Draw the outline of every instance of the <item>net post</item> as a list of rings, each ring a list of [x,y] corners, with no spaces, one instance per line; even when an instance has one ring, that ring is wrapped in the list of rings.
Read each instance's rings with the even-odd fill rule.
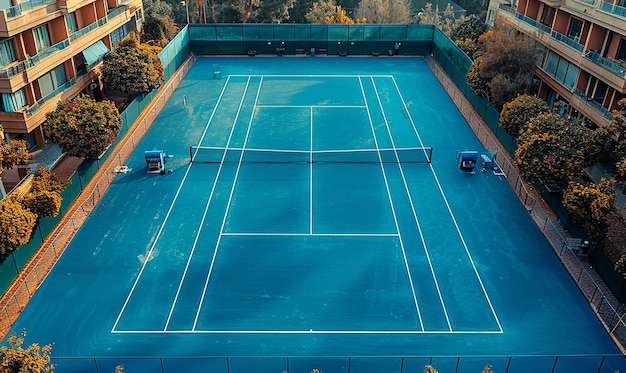
[[[192,152],[193,147],[192,144],[189,148],[190,159],[190,163],[193,163],[193,150]]]

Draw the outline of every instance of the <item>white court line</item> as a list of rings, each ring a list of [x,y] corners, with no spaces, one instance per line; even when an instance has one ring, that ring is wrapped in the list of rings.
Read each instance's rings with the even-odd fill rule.
[[[254,75],[256,74],[249,75],[237,74],[233,74],[228,77],[246,77],[250,76],[257,77],[262,77],[263,79],[272,78],[360,78],[362,75],[358,75],[346,74],[348,75],[340,74],[324,74],[320,75],[310,74],[272,74],[268,75],[266,74],[262,74]],[[370,77],[383,78],[393,78],[393,75],[386,75],[370,75]]]
[[[308,233],[286,233],[246,232],[222,232],[221,236],[252,236],[256,237],[275,236],[291,236],[295,237],[308,236],[333,237],[399,237],[399,233],[316,233],[312,234]]]
[[[151,330],[127,330],[113,331],[114,334],[254,334],[277,335],[302,334],[323,334],[346,335],[371,335],[384,334],[403,335],[418,334],[422,335],[427,334],[442,334],[446,335],[450,334],[503,334],[503,331],[452,331],[444,330],[440,331],[404,330],[327,330],[323,329],[317,330],[312,330],[307,330],[169,330],[165,331]]]
[[[115,330],[124,312],[145,269],[147,264],[149,261],[162,233],[179,195],[192,166],[192,163],[190,162],[181,181],[162,223],[148,252],[137,276],[134,282],[112,327],[112,332]],[[230,76],[226,81],[218,98],[215,106],[203,133],[202,138],[208,129],[228,85]]]
[[[229,211],[234,191],[238,178],[242,159],[243,159],[244,152],[242,150],[239,160],[239,165],[235,173],[231,188],[226,210],[222,222],[220,229],[220,234],[217,240],[216,246],[209,270],[205,281],[201,297],[196,313],[192,329],[195,330],[198,320],[204,301],[209,282],[211,276],[219,246],[221,241],[222,235]],[[254,117],[254,111],[259,98],[260,93],[263,82],[263,76],[261,76],[259,82],[256,94],[252,113],[251,113],[244,141],[244,150],[249,138],[251,127]]]
[[[498,317],[478,271],[462,233],[447,198],[434,169],[432,163],[429,163],[430,168],[446,206],[454,224],[456,230],[459,236],[467,255],[470,260],[471,265],[482,289],[499,329],[502,331],[502,327]],[[423,143],[416,126],[405,102],[395,79],[392,76],[392,81],[403,104],[408,117],[421,146],[423,147]]]
[[[225,151],[217,171],[204,211],[195,236],[191,251],[189,255],[172,304],[163,330],[167,330],[168,327],[184,282],[200,236],[202,232],[202,228],[206,219],[207,213],[220,177],[223,166],[223,162],[226,156],[226,152]],[[230,131],[226,146],[230,144],[243,103],[250,83],[250,79],[247,81],[240,100],[239,106]],[[217,246],[215,250],[217,252]]]
[[[390,206],[396,229],[400,238],[399,241],[403,257],[414,302],[414,304],[420,324],[421,330],[424,331],[424,326],[418,301],[410,270],[408,263],[403,240],[400,234],[399,223],[396,214],[395,208],[389,187],[389,183],[386,174],[385,169],[380,152],[378,152],[378,156]],[[368,105],[367,114],[374,141],[377,148],[378,148],[378,141],[375,132],[375,130],[366,94],[364,90],[361,76],[358,79],[364,101],[367,107]]]
[[[310,141],[309,148],[310,152],[309,159],[310,166],[309,167],[309,175],[310,173],[309,182],[310,180],[309,189],[309,234],[313,235],[313,107],[310,107]]]
[[[422,147],[403,147],[381,148],[371,147],[373,148],[344,149],[307,150],[283,149],[264,148],[236,147],[228,147],[228,148],[212,146],[198,146],[197,149],[239,151],[247,151],[275,153],[285,153],[308,154],[342,153],[378,152],[388,151],[392,151],[396,152],[400,150],[422,150]]]
[[[449,330],[452,331],[451,323],[449,317],[434,270],[422,229],[415,209],[413,200],[408,185],[402,165],[399,163],[399,169],[408,198],[409,202],[420,237],[431,272],[432,277],[435,283],[436,288]],[[386,129],[393,147],[395,147],[395,144],[383,106],[373,77],[371,80],[379,105],[381,111],[384,118]],[[408,113],[408,109],[402,100],[403,104]],[[420,144],[423,148],[423,144],[420,138]],[[407,270],[408,268],[408,262],[407,264]],[[397,159],[397,152],[396,157]]]
[[[327,105],[281,105],[263,104],[256,107],[257,108],[313,108],[334,109],[338,108],[345,109],[356,108],[361,109],[365,109],[366,107],[362,105],[331,105],[333,104]]]

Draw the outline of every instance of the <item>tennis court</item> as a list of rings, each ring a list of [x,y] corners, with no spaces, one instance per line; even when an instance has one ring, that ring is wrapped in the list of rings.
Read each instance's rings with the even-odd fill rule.
[[[458,172],[456,156],[459,149],[485,151],[421,58],[254,58],[199,58],[127,163],[132,172],[119,174],[15,325],[14,330],[28,329],[29,340],[53,343],[59,372],[95,369],[109,371],[122,362],[129,371],[230,371],[307,372],[316,366],[323,371],[418,371],[431,361],[441,371],[480,371],[488,361],[499,372],[553,367],[555,355],[563,356],[555,371],[597,367],[604,354],[603,372],[614,372],[624,360],[503,177],[489,172],[467,175]],[[146,174],[144,150],[163,149],[168,155],[165,175]],[[292,357],[285,369],[283,357]],[[218,63],[220,75],[211,73]]]

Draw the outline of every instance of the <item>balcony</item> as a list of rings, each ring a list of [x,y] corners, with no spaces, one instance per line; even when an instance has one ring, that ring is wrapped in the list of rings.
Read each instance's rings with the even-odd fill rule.
[[[69,36],[69,40],[72,41],[94,30],[99,27],[105,25],[108,21],[107,17],[104,17],[89,25],[73,33]]]
[[[24,112],[28,118],[33,116],[46,102],[60,93],[68,89],[73,86],[76,82],[76,78],[72,78],[51,92],[44,96],[35,103],[25,110]]]
[[[592,108],[601,115],[602,115],[608,124],[613,120],[613,113],[605,107],[588,96],[579,89],[577,87],[574,93],[584,102]]]
[[[608,59],[601,56],[596,52],[589,50],[585,54],[585,59],[592,61],[597,65],[617,76],[622,79],[626,79],[626,68]]]
[[[551,36],[554,39],[572,48],[581,53],[584,51],[584,46],[581,44],[575,39],[562,34],[557,32],[558,31],[552,31]]]
[[[21,15],[22,13],[34,8],[54,3],[57,1],[55,0],[27,0],[29,1],[22,2],[5,10],[6,18],[9,19]]]
[[[599,10],[622,18],[626,18],[626,7],[621,6],[613,4],[603,1],[602,0],[600,5]]]

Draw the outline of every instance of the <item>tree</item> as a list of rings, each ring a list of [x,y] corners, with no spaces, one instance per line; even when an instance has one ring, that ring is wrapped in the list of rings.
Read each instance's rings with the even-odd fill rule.
[[[30,154],[26,148],[26,142],[22,140],[12,140],[10,144],[3,141],[5,140],[0,140],[0,174],[5,170],[10,169],[19,164],[27,164],[30,159]]]
[[[132,96],[149,92],[161,86],[164,80],[162,65],[155,52],[146,45],[141,44],[138,37],[135,33],[131,33],[118,43],[118,46],[104,56],[102,68],[102,78],[106,86],[110,89],[119,90]]]
[[[502,109],[504,103],[509,102],[519,94],[524,92],[529,85],[532,74],[532,70],[535,65],[535,48],[532,40],[518,33],[497,18],[494,27],[480,36],[478,42],[478,49],[474,62],[467,75],[467,82],[477,94],[487,98],[492,105],[498,110]]]
[[[462,16],[454,25],[450,37],[472,60],[473,60],[478,50],[478,39],[488,28],[485,22],[480,19],[474,14],[471,14],[467,16]]]
[[[52,172],[44,167],[39,167],[35,172],[30,190],[22,200],[23,206],[37,215],[38,219],[45,217],[53,217],[59,215],[62,200],[61,193],[67,184],[63,182]]]
[[[609,217],[615,210],[615,204],[616,192],[614,186],[614,180],[603,177],[598,183],[590,183],[570,182],[563,196],[563,204],[571,215],[574,222],[582,224],[591,237],[602,237],[607,230]]]
[[[434,9],[432,3],[426,3],[425,7],[418,13],[419,21],[420,24],[432,24],[436,26],[447,35],[450,36],[457,21],[454,14],[454,10],[451,4],[448,2],[446,9],[442,12],[437,4]]]
[[[310,23],[323,24],[355,24],[354,20],[349,17],[341,6],[336,5],[335,0],[324,0],[313,3],[312,9],[307,13],[306,18]]]
[[[178,30],[178,28],[168,16],[164,16],[161,18],[149,18],[143,23],[141,37],[141,42],[150,45],[158,46],[162,48],[175,37]]]
[[[260,6],[252,12],[251,17],[253,19],[258,23],[280,23],[289,20],[289,10],[295,5],[295,0],[263,0],[260,4]]]
[[[362,19],[369,23],[385,24],[396,23],[400,24],[411,23],[411,11],[410,2],[407,0],[361,0],[355,12],[357,18]]]
[[[121,129],[122,122],[118,111],[113,102],[109,101],[98,102],[85,95],[80,95],[69,101],[59,101],[55,110],[46,114],[46,120],[43,125],[47,136],[61,147],[62,151],[72,156],[79,157],[95,157],[102,153],[108,146],[114,142]]]
[[[307,13],[311,10],[313,6],[314,0],[295,0],[294,5],[289,12],[290,14],[289,21],[295,23],[307,23],[308,21],[306,17]]]
[[[52,349],[52,344],[48,344],[42,347],[35,342],[26,348],[22,348],[26,331],[22,330],[22,337],[18,337],[16,333],[11,334],[8,339],[8,346],[0,346],[0,366],[8,373],[42,373],[53,372],[55,367],[51,362],[49,355]]]
[[[0,254],[6,255],[16,250],[22,245],[28,243],[30,239],[36,223],[37,215],[23,207],[16,199],[9,197],[0,201]]]
[[[540,114],[549,112],[551,110],[546,101],[535,96],[524,94],[518,96],[513,100],[504,104],[499,119],[498,124],[510,135],[514,137],[518,137],[520,133],[525,127],[530,119],[535,117]]]
[[[438,373],[438,370],[437,370],[433,367],[430,365],[426,365],[424,368],[424,373]]]
[[[569,132],[570,128],[561,116],[553,112],[540,114],[530,119],[528,125],[518,139],[518,147],[515,152],[514,162],[522,177],[529,182],[543,184],[548,181],[554,181],[561,185],[565,185],[582,170],[584,158],[579,146],[573,140]]]
[[[172,5],[163,0],[142,0],[145,16],[148,19],[152,18],[156,18],[160,19],[167,16],[168,18],[172,13]]]

